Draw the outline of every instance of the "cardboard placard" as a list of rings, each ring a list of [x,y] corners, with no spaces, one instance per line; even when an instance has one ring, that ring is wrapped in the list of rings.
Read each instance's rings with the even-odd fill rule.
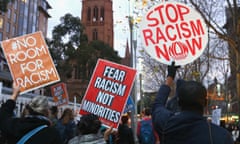
[[[66,86],[66,84],[62,82],[60,83],[59,83],[55,85],[51,86],[51,92],[53,97],[53,101],[55,102],[57,106],[65,105],[68,104],[69,100],[68,94]]]
[[[36,33],[29,34],[14,38],[3,41],[1,43],[5,57],[7,61],[13,79],[20,87],[20,94],[22,94],[35,89],[49,85],[56,82],[60,81],[58,73],[53,62],[47,46],[43,36],[41,32],[34,32]]]

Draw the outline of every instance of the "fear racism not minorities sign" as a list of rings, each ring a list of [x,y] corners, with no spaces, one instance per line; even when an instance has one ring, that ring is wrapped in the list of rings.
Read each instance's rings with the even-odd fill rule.
[[[22,94],[35,89],[54,83],[60,80],[58,73],[53,62],[47,46],[41,32],[37,32],[25,35],[7,40],[1,42],[2,47],[13,79],[20,87],[20,94]]]
[[[96,66],[93,74],[84,97],[82,101],[80,111],[80,116],[88,113],[92,113],[98,116],[103,124],[107,126],[113,126],[113,128],[117,128],[123,111],[130,92],[135,78],[136,70],[129,67],[114,63],[103,59],[99,59]]]
[[[55,102],[57,106],[59,106],[63,105],[68,104],[68,101],[69,99],[67,90],[66,85],[66,84],[62,82],[57,84],[56,84],[52,86],[51,87],[51,93],[53,97],[53,101]]]
[[[184,4],[176,2],[162,2],[148,10],[148,12],[144,16],[142,21],[140,25],[140,31],[144,46],[145,50],[154,58],[160,62],[169,65],[174,60],[176,65],[184,65],[193,61],[199,57],[203,52],[206,47],[208,40],[208,35],[206,25],[200,14],[190,7]]]

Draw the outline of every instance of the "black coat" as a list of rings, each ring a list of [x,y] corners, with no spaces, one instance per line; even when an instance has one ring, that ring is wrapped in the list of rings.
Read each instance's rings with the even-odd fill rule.
[[[118,128],[118,133],[117,144],[134,144],[134,138],[133,133],[131,128],[129,128],[127,124],[120,124]]]
[[[55,128],[50,126],[50,122],[46,117],[40,116],[33,116],[22,118],[14,118],[13,116],[13,112],[16,105],[15,101],[11,100],[7,100],[6,103],[4,103],[0,109],[0,129],[6,138],[7,138],[8,144],[16,144],[16,142],[22,138],[26,133],[37,127],[41,125],[47,125],[49,126],[45,128],[40,131],[31,137],[26,143],[27,144],[62,144],[60,136],[58,132]]]
[[[213,144],[234,144],[230,133],[225,129],[212,123],[208,123],[206,119],[201,115],[193,112],[187,111],[182,111],[178,113],[175,113],[165,107],[166,102],[171,90],[169,86],[165,85],[162,85],[159,90],[159,91],[152,108],[153,112],[152,114],[152,118],[155,129],[159,135],[161,144],[211,144],[211,139]]]

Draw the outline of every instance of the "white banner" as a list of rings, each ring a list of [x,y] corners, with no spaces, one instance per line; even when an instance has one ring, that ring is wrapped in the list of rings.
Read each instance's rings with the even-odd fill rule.
[[[217,124],[215,125],[220,125],[221,111],[221,109],[216,109],[212,111],[212,123]]]

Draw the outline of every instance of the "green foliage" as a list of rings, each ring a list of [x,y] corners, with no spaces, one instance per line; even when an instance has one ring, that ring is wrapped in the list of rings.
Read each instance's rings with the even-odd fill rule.
[[[152,105],[156,97],[157,93],[158,92],[146,92],[142,95],[144,96],[139,100],[137,104],[138,106],[137,105],[138,109],[138,112],[141,113],[140,107],[141,109],[141,102],[144,109],[146,107],[152,108]]]
[[[83,32],[84,28],[80,21],[79,17],[74,17],[70,14],[66,14],[66,15],[60,18],[60,24],[54,27],[52,34],[52,39],[47,41],[49,48],[58,71],[63,82],[64,81],[70,78],[81,79],[89,80],[97,62],[98,58],[106,59],[115,62],[119,63],[121,59],[116,51],[108,45],[103,42],[99,41],[93,41],[90,43],[88,43],[88,38]],[[74,78],[73,74],[74,72]]]
[[[121,58],[119,57],[117,52],[112,49],[114,48],[112,48],[108,45],[101,41],[93,41],[90,43],[90,47],[91,45],[98,53],[97,57],[100,58],[105,59],[118,63],[120,63]]]
[[[0,12],[7,12],[7,8],[8,4],[10,1],[11,0],[1,0],[0,3]]]

